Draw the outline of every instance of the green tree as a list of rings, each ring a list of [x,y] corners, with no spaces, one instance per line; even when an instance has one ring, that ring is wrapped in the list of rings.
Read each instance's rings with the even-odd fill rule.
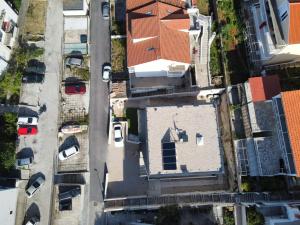
[[[250,225],[264,225],[265,223],[265,222],[264,218],[262,214],[256,211],[255,207],[249,207],[251,208],[247,208],[247,224]]]
[[[13,143],[0,143],[0,171],[2,171],[6,172],[10,170],[15,164],[15,144]]]
[[[233,211],[229,211],[227,208],[223,208],[223,219],[224,225],[235,225],[234,214],[233,216]]]
[[[155,224],[158,225],[179,225],[180,220],[180,216],[178,206],[176,205],[171,205],[169,206],[161,207],[158,212],[158,216]]]

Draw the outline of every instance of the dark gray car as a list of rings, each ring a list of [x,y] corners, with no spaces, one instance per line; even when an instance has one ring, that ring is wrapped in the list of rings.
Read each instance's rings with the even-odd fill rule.
[[[102,5],[102,15],[103,19],[107,20],[109,19],[110,11],[110,7],[109,2],[103,2]]]
[[[58,195],[59,201],[62,201],[76,197],[81,195],[81,191],[80,187],[77,187],[75,188],[65,192],[61,193]]]

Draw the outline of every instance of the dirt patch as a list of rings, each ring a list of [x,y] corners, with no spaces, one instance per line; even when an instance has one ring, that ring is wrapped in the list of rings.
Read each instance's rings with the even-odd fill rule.
[[[25,19],[24,29],[24,33],[28,35],[44,35],[45,30],[46,14],[47,0],[30,0]]]
[[[227,96],[225,92],[221,97],[220,100],[220,105],[219,109],[220,117],[220,124],[221,138],[224,150],[225,156],[224,162],[226,171],[228,175],[228,179],[229,185],[230,190],[233,191],[237,190],[237,184],[235,160],[234,151],[232,141],[232,136],[230,124],[230,118],[227,101]]]

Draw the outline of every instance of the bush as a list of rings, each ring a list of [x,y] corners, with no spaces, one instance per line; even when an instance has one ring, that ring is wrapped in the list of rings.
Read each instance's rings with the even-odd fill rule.
[[[0,171],[2,172],[6,172],[10,170],[14,165],[15,163],[15,143],[17,136],[17,128],[16,124],[17,120],[17,115],[12,113],[4,113],[4,114],[0,116]]]
[[[119,39],[112,39],[112,71],[115,72],[124,72],[122,71],[126,70],[126,61],[125,63],[126,57],[125,58],[126,49],[126,44],[125,40]]]
[[[169,206],[161,207],[158,212],[158,216],[156,220],[156,225],[168,225],[166,224],[175,225],[179,225],[180,220],[180,216],[178,206],[176,205],[171,205]]]
[[[234,217],[233,212],[234,211],[230,211],[226,208],[223,208],[223,215],[224,223],[222,224],[227,225],[235,225]]]
[[[251,208],[247,208],[247,224],[250,225],[264,225],[265,223],[265,222],[264,218],[262,214],[256,211],[255,207],[249,207]]]
[[[3,98],[9,97],[15,95],[19,96],[20,89],[21,85],[21,79],[22,75],[21,72],[17,72],[14,74],[10,72],[4,72],[2,75],[2,79],[0,82],[0,97]]]
[[[247,182],[242,182],[241,184],[241,188],[243,192],[248,192],[252,191],[252,190],[250,182],[249,182],[245,181]]]
[[[210,68],[212,76],[216,76],[221,74],[222,70],[221,69],[222,64],[221,63],[221,53],[219,44],[219,40],[216,38],[215,39],[211,45],[210,52]]]

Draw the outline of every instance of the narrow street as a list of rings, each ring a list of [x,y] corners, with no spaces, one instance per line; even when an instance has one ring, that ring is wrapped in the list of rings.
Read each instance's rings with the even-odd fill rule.
[[[108,84],[102,81],[102,64],[110,61],[109,20],[103,20],[101,10],[101,5],[102,1],[95,0],[90,2],[90,30],[91,38],[90,42],[91,68],[91,80],[89,119],[89,128],[90,156],[90,172],[89,193],[88,222],[85,224],[102,224],[103,220],[102,216],[103,204],[103,198],[102,194],[103,188],[104,170],[106,158],[108,134],[107,133],[107,128],[109,108],[108,89]]]

